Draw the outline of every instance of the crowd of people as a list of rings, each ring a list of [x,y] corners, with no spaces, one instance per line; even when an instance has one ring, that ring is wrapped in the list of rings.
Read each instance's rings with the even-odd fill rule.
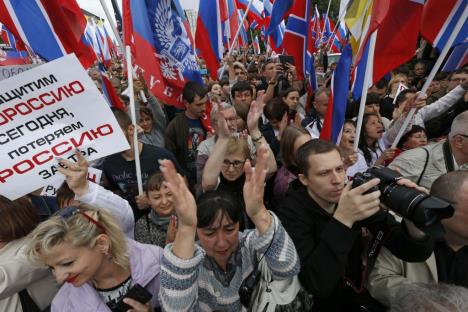
[[[40,190],[13,201],[0,196],[0,311],[218,311],[468,311],[468,66],[451,73],[438,73],[425,94],[419,92],[431,68],[431,63],[420,59],[404,64],[369,89],[360,133],[356,133],[359,104],[349,99],[345,120],[338,144],[320,139],[330,98],[330,76],[336,64],[327,67],[317,64],[317,90],[309,93],[307,81],[299,80],[293,63],[281,63],[276,55],[256,54],[243,49],[236,54],[226,56],[217,74],[218,80],[203,75],[204,83],[186,82],[182,95],[185,110],[167,105],[152,94],[143,78],[133,79],[138,125],[132,124],[129,112],[113,108],[112,112],[130,145],[130,149],[90,163],[76,150],[76,162],[61,159],[58,170],[66,179],[54,198],[38,195]],[[441,235],[432,235],[414,208],[402,214],[386,200],[390,194],[381,188],[385,178],[372,176],[358,185],[355,178],[370,170],[388,170],[398,176],[394,181],[396,187],[439,198],[453,208],[452,213],[427,212],[443,230]],[[127,105],[129,100],[122,60],[114,60],[108,71],[113,87]],[[87,179],[89,166],[102,170],[102,180],[98,184]],[[135,150],[139,156],[144,193],[139,193],[135,161]],[[392,147],[411,109],[417,109],[396,146]],[[91,68],[88,75],[101,88],[99,69]],[[408,198],[400,197],[397,205],[406,206]],[[200,69],[207,69],[203,61],[199,60]],[[139,138],[137,145],[133,140],[135,131]]]

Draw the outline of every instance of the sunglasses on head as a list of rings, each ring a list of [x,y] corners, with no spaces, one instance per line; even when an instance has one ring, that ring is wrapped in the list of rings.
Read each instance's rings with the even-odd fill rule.
[[[67,220],[73,216],[77,214],[79,214],[86,218],[89,222],[97,226],[104,234],[106,233],[106,229],[105,228],[102,224],[85,213],[78,208],[74,206],[68,206],[57,211],[56,215],[57,215],[64,220]]]

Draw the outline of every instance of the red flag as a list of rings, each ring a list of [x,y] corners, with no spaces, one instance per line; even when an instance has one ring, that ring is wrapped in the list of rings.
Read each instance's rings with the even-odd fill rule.
[[[374,68],[373,79],[374,83],[381,79],[385,75],[395,68],[408,61],[414,56],[417,47],[417,43],[419,32],[419,26],[421,21],[423,9],[423,4],[416,1],[406,0],[391,0],[391,4],[390,9],[378,29],[375,51],[373,70]]]

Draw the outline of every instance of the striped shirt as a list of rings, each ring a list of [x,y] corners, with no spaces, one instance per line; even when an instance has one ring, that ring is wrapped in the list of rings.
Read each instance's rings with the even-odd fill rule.
[[[196,245],[194,257],[190,259],[180,259],[172,253],[172,243],[165,247],[161,270],[161,281],[160,300],[164,311],[176,312],[181,311],[245,311],[240,302],[238,291],[243,280],[254,270],[254,255],[258,256],[266,252],[265,258],[274,278],[278,280],[292,277],[298,274],[300,269],[299,259],[293,242],[275,215],[271,212],[273,222],[268,230],[259,236],[257,230],[249,230],[239,233],[239,238],[241,261],[227,287],[215,277],[225,273],[219,272],[215,274],[214,270],[220,270],[216,267],[205,263],[211,261],[200,246]]]

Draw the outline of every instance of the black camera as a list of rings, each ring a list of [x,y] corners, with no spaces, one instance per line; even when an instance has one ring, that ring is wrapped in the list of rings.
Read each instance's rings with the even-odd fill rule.
[[[257,285],[261,275],[261,273],[256,266],[253,271],[250,273],[248,277],[244,279],[240,287],[238,292],[241,304],[246,308],[250,307],[253,292],[256,285]]]
[[[454,210],[451,204],[439,198],[426,194],[415,189],[396,184],[401,177],[397,172],[385,167],[377,166],[369,168],[365,173],[358,173],[354,176],[352,187],[355,188],[375,178],[379,178],[380,182],[378,186],[373,188],[365,193],[370,193],[379,190],[381,191],[380,201],[387,207],[399,215],[411,221],[420,229],[434,238],[438,238],[443,236],[445,230],[439,220],[453,216]]]

